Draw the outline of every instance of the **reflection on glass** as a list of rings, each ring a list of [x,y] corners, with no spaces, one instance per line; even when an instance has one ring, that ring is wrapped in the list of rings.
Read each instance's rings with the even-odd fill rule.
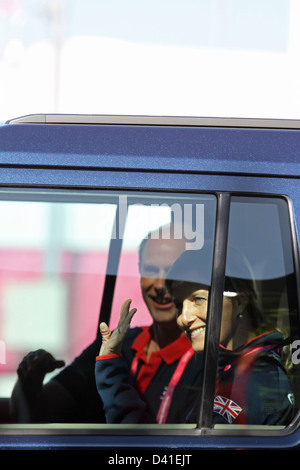
[[[0,210],[2,225],[0,236],[0,284],[1,294],[0,303],[1,337],[6,347],[5,365],[1,367],[1,376],[0,395],[7,396],[10,392],[20,358],[30,350],[43,347],[65,357],[68,362],[86,346],[95,332],[105,275],[108,250],[116,206],[105,204],[97,205],[42,202],[0,201]]]
[[[131,391],[148,411],[142,422],[181,423],[186,421],[186,409],[181,406],[193,391],[199,390],[201,378],[201,361],[192,360],[191,344],[176,323],[177,309],[165,287],[166,273],[179,255],[188,248],[194,251],[205,245],[205,239],[213,239],[216,202],[215,196],[173,196],[153,194],[94,194],[90,197],[68,194],[68,201],[61,195],[48,192],[41,202],[31,194],[27,201],[0,201],[0,212],[6,221],[6,228],[0,237],[1,249],[1,317],[7,360],[1,376],[11,375],[4,396],[9,396],[13,387],[12,402],[13,420],[17,422],[97,422],[137,422],[137,415],[127,417],[126,408],[121,407],[122,400],[117,400],[117,408],[111,399],[115,394],[108,393],[113,410],[118,412],[113,417],[104,411],[95,383],[95,361],[100,351],[99,316],[101,302],[112,329],[116,327],[122,303],[128,298],[132,298],[132,306],[137,307],[137,312],[123,346],[123,358],[130,370],[125,383],[134,383]],[[184,358],[185,362],[175,392],[172,386],[172,378],[177,376],[177,368]],[[115,373],[112,387],[122,383]],[[171,389],[172,395],[169,406],[165,407],[164,395],[168,401]],[[101,381],[108,388],[109,383],[102,372]]]
[[[286,202],[280,199],[242,198],[233,198],[231,207],[222,321],[218,374],[214,407],[215,423],[286,425],[290,423],[295,413],[292,366],[290,353],[293,334],[298,337],[295,314],[295,299],[289,295],[291,284],[295,283],[288,212]],[[223,340],[222,333],[224,326],[233,340],[227,342]],[[230,302],[230,310],[225,309],[225,302]]]

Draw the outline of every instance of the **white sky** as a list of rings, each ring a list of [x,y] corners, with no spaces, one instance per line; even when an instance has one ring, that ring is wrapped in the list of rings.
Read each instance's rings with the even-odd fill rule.
[[[42,0],[0,0],[0,121],[25,114],[58,112],[69,113],[179,115],[283,118],[300,119],[300,0]]]

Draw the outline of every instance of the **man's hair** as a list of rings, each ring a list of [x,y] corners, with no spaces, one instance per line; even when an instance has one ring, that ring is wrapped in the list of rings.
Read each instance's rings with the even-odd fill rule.
[[[139,266],[140,274],[142,271],[142,259],[145,247],[146,247],[147,243],[150,239],[184,239],[183,233],[179,237],[179,231],[177,231],[176,226],[172,221],[171,223],[163,225],[152,231],[149,231],[148,234],[144,237],[139,246],[138,255],[139,253]]]

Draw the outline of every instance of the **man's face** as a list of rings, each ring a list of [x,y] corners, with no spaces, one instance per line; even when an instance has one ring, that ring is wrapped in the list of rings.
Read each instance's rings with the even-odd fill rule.
[[[141,286],[143,298],[154,320],[158,322],[165,322],[174,320],[176,317],[177,310],[170,296],[165,287],[165,278],[169,269],[174,262],[184,250],[185,244],[183,240],[167,239],[161,239],[157,240],[153,239],[149,239],[146,243],[142,254],[141,263]]]

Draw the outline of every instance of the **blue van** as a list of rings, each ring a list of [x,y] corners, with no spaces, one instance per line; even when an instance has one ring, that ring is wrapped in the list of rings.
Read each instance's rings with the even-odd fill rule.
[[[300,390],[299,373],[300,351],[299,283],[300,175],[300,122],[294,121],[179,117],[71,115],[28,115],[0,125],[0,351],[0,449],[104,449],[109,463],[124,463],[121,451],[151,449],[151,463],[188,464],[193,451],[198,449],[297,448],[300,442]],[[198,267],[209,279],[206,317],[201,322],[206,342],[200,354],[195,348],[191,360],[197,369],[194,379],[187,378],[182,393],[177,390],[172,399],[180,417],[154,421],[127,419],[128,403],[118,388],[128,388],[139,397],[130,406],[154,398],[156,391],[147,394],[146,378],[139,386],[122,379],[118,371],[107,372],[103,399],[94,382],[95,363],[102,354],[91,354],[90,344],[99,344],[99,322],[106,322],[111,331],[117,331],[122,301],[130,298],[137,311],[132,319],[130,331],[150,332],[154,316],[152,306],[160,316],[176,306],[178,321],[183,315],[184,300],[179,307],[163,286],[159,294],[152,281],[161,277],[152,265],[157,257],[160,264],[163,258],[154,253],[148,265],[141,268],[140,249],[143,240],[170,240],[169,226],[176,227],[176,240],[185,239],[185,251],[200,254],[209,246],[209,257]],[[245,329],[246,347],[270,332],[277,333],[272,345],[252,347],[250,355],[259,361],[253,367],[260,378],[254,384],[249,377],[243,381],[245,405],[217,392],[223,372],[235,369],[229,383],[232,388],[240,370],[227,363],[220,373],[220,358],[224,353],[237,357],[241,342],[221,343],[224,298],[233,303],[243,298],[247,307],[239,313],[239,321],[245,321],[250,296],[247,292],[226,284],[232,262],[231,247],[238,255],[232,278],[244,277],[237,266],[245,259],[251,278],[251,294],[261,315],[255,335]],[[44,386],[50,390],[55,383],[63,394],[39,402]],[[251,406],[257,406],[256,418],[239,421],[235,415],[250,413]],[[77,376],[69,373],[81,360],[83,354],[87,364]],[[185,322],[186,335],[180,334],[194,346],[195,330],[192,334]],[[169,377],[159,393],[160,400],[168,394]],[[38,361],[34,373],[24,358]],[[92,384],[90,393],[84,383],[89,372]],[[238,329],[236,316],[230,325],[231,334]],[[187,419],[189,406],[196,410],[193,419]],[[108,408],[120,418],[107,418]],[[39,365],[38,360],[52,362],[49,366]],[[158,369],[150,373],[159,382]],[[146,277],[152,291],[146,292]]]

